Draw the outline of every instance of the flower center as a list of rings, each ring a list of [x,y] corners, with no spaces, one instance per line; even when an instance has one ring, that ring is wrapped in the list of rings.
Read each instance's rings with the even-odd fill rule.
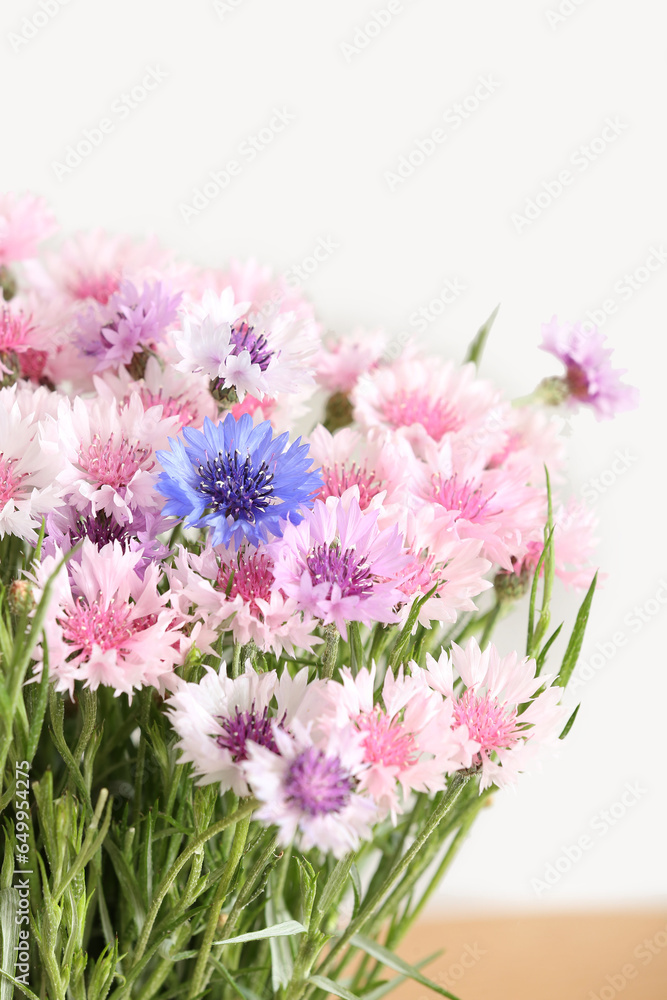
[[[103,512],[99,512],[95,515],[79,516],[75,526],[71,533],[71,540],[73,545],[82,539],[87,537],[95,544],[98,549],[111,542],[118,541],[125,552],[127,548],[129,539],[127,528]]]
[[[19,491],[21,482],[26,476],[26,474],[18,474],[14,471],[13,466],[15,460],[6,458],[0,454],[0,505],[4,506],[4,504],[15,496]]]
[[[488,497],[484,496],[481,487],[473,488],[474,484],[468,481],[459,486],[457,475],[448,479],[444,480],[439,476],[434,477],[433,483],[435,490],[435,500],[448,510],[456,512],[457,516],[472,522],[483,523],[498,512],[495,508],[486,510],[495,493]]]
[[[354,549],[342,550],[339,546],[323,543],[311,550],[306,558],[306,565],[310,573],[313,584],[330,583],[327,597],[331,597],[332,585],[337,584],[340,588],[343,597],[369,598],[372,594],[374,580],[365,558],[359,559]]]
[[[240,320],[234,323],[231,328],[230,341],[232,348],[231,353],[238,357],[244,350],[248,352],[251,359],[251,363],[259,366],[262,372],[266,371],[273,357],[273,353],[268,347],[267,341],[263,334],[256,333],[255,328],[244,321]]]
[[[258,470],[253,469],[251,456],[247,455],[242,462],[240,452],[235,451],[234,455],[220,451],[215,459],[207,459],[206,465],[200,464],[197,469],[202,481],[197,485],[197,490],[210,498],[209,505],[211,512],[222,512],[225,517],[255,523],[257,514],[261,514],[273,501],[273,474],[269,472],[266,463],[262,462]]]
[[[349,467],[336,463],[331,467],[322,467],[321,472],[323,480],[323,486],[318,497],[323,500],[330,496],[340,497],[349,487],[358,486],[360,495],[359,504],[361,510],[368,509],[372,499],[382,488],[382,482],[376,478],[374,471],[368,472],[366,467],[358,467],[355,462]]]
[[[589,398],[590,387],[588,377],[586,372],[582,366],[575,362],[570,360],[567,364],[566,381],[570,395],[578,399],[585,400]]]
[[[247,742],[252,741],[265,747],[277,754],[279,750],[274,737],[272,724],[267,707],[260,713],[255,710],[254,701],[251,710],[242,712],[237,706],[234,717],[217,717],[224,734],[217,737],[218,746],[229,751],[234,762],[242,761],[247,759]]]
[[[285,782],[285,787],[288,801],[295,804],[301,811],[313,817],[341,811],[349,801],[353,786],[352,779],[337,757],[326,756],[323,751],[310,746],[298,755],[289,766]]]
[[[270,601],[274,576],[272,571],[273,563],[267,556],[255,554],[246,559],[239,558],[237,563],[231,565],[222,563],[218,572],[216,583],[219,589],[232,599],[237,596],[241,596],[244,601],[249,604],[252,612],[256,615],[260,614],[259,608],[256,602],[258,598],[266,601]]]
[[[136,473],[142,468],[152,469],[154,462],[148,466],[144,464],[150,453],[150,448],[146,446],[132,445],[124,436],[114,448],[114,434],[110,434],[108,441],[104,442],[96,432],[93,436],[90,446],[86,450],[82,447],[79,453],[79,465],[85,471],[98,483],[112,486],[116,489],[129,484]]]
[[[80,273],[67,287],[71,295],[78,299],[92,298],[105,305],[113,293],[117,292],[119,285],[119,279],[115,276],[107,273],[99,275]]]
[[[403,731],[400,719],[390,717],[382,710],[360,714],[355,721],[358,730],[365,733],[362,742],[365,752],[365,762],[376,763],[385,766],[394,766],[403,771],[417,762],[418,756],[416,751],[414,734]]]
[[[95,644],[104,651],[111,649],[121,650],[127,647],[128,642],[134,634],[154,624],[157,618],[154,614],[131,620],[129,619],[130,605],[118,606],[112,603],[106,608],[102,607],[96,602],[89,604],[79,598],[73,609],[65,611],[64,618],[58,619],[65,641],[71,644],[76,652],[82,651],[88,656]]]
[[[462,422],[457,415],[455,409],[442,400],[428,397],[418,390],[409,391],[401,390],[383,404],[384,418],[395,428],[417,424],[421,424],[434,441],[440,441],[446,433],[458,430],[462,426]]]
[[[521,731],[516,724],[517,714],[516,709],[509,709],[487,694],[483,695],[476,694],[472,689],[467,689],[461,697],[453,704],[453,717],[457,725],[467,725],[470,737],[480,743],[482,752],[510,748],[517,743]]]

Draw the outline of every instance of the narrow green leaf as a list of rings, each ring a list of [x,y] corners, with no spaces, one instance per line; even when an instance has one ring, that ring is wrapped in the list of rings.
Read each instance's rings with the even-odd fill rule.
[[[538,677],[547,659],[548,652],[560,633],[563,627],[563,623],[561,623],[555,630],[549,638],[540,652],[536,659],[536,674]]]
[[[485,345],[500,308],[500,302],[486,321],[480,328],[471,343],[465,356],[464,363],[474,363],[478,368]]]
[[[376,988],[369,992],[363,994],[363,1000],[379,1000],[401,984],[409,977],[402,974],[396,976],[389,981],[382,983]],[[429,964],[444,953],[444,949],[441,949],[415,963],[415,967],[419,969]]]
[[[327,977],[319,975],[312,975],[309,979],[310,983],[327,993],[343,998],[343,1000],[359,1000],[358,996],[349,990],[336,983]]]
[[[22,994],[30,1000],[39,1000],[39,998],[27,987],[23,985],[23,983],[17,980],[2,969],[0,969],[0,974],[8,980],[17,989],[19,989]]]
[[[266,928],[218,941],[214,941],[212,945],[223,945],[236,944],[263,939],[290,936],[296,934],[304,933],[307,929],[304,925],[294,920],[289,920]]]
[[[581,703],[576,706],[574,711],[570,717],[563,731],[560,735],[559,739],[563,739],[567,736],[571,729],[573,725],[578,713],[581,706]]]
[[[350,940],[350,944],[363,950],[378,962],[402,974],[450,1000],[460,1000],[456,996],[423,975],[416,967],[411,965],[392,952],[375,941],[360,934],[354,934]]]
[[[597,573],[596,573],[579,610],[575,623],[562,663],[561,668],[553,684],[565,687],[568,682],[577,663],[583,642],[592,602],[597,582]]]
[[[239,997],[243,1000],[260,1000],[257,994],[246,987],[242,987],[218,959],[211,955],[209,960],[214,967],[218,970]]]

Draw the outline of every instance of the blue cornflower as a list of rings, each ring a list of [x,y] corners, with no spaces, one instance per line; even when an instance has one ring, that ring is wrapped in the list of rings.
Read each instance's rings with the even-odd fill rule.
[[[300,444],[301,438],[287,447],[289,435],[285,432],[273,440],[271,422],[266,421],[254,427],[250,414],[244,414],[238,421],[229,413],[217,426],[207,417],[202,431],[187,427],[182,432],[185,441],[169,438],[171,451],[158,451],[156,455],[164,470],[158,479],[157,490],[168,499],[162,514],[183,518],[185,526],[208,527],[212,530],[211,544],[240,545],[245,540],[256,546],[270,536],[281,537],[286,521],[297,524],[302,518],[299,508],[304,504],[312,507],[312,499],[323,483],[319,472],[308,471],[311,464],[307,444]]]

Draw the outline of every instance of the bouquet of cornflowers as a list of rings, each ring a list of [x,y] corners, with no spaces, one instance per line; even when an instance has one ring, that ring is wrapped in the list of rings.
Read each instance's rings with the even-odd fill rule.
[[[621,381],[601,334],[554,320],[544,326],[542,348],[564,363],[564,373],[547,377],[530,396],[512,403],[476,370],[494,315],[475,336],[462,365],[422,356],[414,342],[400,346],[378,331],[327,338],[301,292],[253,262],[210,271],[180,263],[156,244],[89,232],[37,258],[37,246],[56,226],[41,198],[11,195],[0,198],[0,660],[0,775],[5,837],[0,889],[1,995],[55,1000],[343,997],[377,1000],[408,977],[448,998],[453,995],[393,952],[445,874],[483,805],[565,736],[577,715],[560,702],[578,657],[595,585],[593,514],[564,493],[562,410],[588,406],[602,419],[635,405],[635,391]],[[576,620],[557,645],[549,606],[556,579],[584,595]],[[526,650],[498,650],[490,641],[494,627],[515,606],[529,609]]]

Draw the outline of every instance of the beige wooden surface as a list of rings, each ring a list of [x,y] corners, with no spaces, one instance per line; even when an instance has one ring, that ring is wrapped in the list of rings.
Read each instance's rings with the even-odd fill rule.
[[[667,1000],[667,911],[661,912],[575,914],[568,916],[522,916],[419,923],[410,933],[399,949],[400,955],[412,962],[442,948],[446,949],[445,954],[422,970],[462,1000],[627,1000]],[[432,1000],[436,995],[414,983],[406,983],[389,995],[397,1000]]]

